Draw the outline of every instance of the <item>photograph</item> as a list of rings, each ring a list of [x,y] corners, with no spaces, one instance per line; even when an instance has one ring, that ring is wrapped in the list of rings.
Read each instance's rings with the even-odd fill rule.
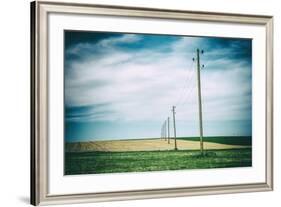
[[[182,170],[203,170],[217,168],[239,168],[252,167],[252,38],[240,38],[136,33],[96,31],[64,30],[64,175],[72,175],[161,171]]]

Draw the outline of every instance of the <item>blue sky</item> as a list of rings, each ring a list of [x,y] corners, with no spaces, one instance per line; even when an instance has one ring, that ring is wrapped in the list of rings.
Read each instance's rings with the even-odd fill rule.
[[[251,106],[252,94],[252,39],[243,39],[208,37],[199,37],[141,34],[128,34],[100,32],[65,31],[65,137],[66,141],[81,141],[107,139],[122,139],[159,137],[162,122],[171,115],[171,106],[176,105],[176,120],[178,136],[198,136],[199,132],[198,120],[197,81],[195,64],[192,60],[197,48],[203,49],[204,53],[201,57],[201,64],[205,65],[201,72],[204,136],[223,135],[227,136],[240,135],[251,135],[251,124],[252,110]]]

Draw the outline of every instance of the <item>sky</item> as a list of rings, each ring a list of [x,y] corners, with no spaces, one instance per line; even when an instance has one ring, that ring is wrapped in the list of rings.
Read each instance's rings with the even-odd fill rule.
[[[203,130],[204,136],[250,136],[252,132],[252,39],[223,38],[215,37],[199,37],[151,34],[136,34],[103,32],[65,31],[64,89],[65,93],[64,99],[65,117],[65,141],[70,142],[79,141],[145,138],[156,138],[161,136],[161,125],[170,116],[172,132],[172,106],[176,106],[176,112],[175,116],[176,122],[177,136],[199,136],[199,122],[196,60],[196,49],[204,50],[200,56],[200,63],[203,121]]]

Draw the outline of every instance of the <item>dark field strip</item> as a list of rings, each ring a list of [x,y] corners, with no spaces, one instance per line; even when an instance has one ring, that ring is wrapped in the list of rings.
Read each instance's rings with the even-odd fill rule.
[[[65,153],[65,175],[86,174],[111,173],[132,172],[160,171],[169,170],[196,169],[220,168],[239,167],[248,167],[252,165],[252,157],[251,148],[247,149],[219,150],[212,150],[207,152],[205,156],[201,156],[199,151],[192,151],[188,150],[184,151],[156,151],[134,152],[69,152]]]
[[[240,145],[247,146],[247,145],[251,146],[252,144],[252,137],[250,136],[215,136],[213,137],[205,137],[204,136],[203,141],[208,142],[218,143],[223,144],[236,145]],[[180,137],[177,139],[186,140],[194,141],[198,141],[201,139],[198,137]]]

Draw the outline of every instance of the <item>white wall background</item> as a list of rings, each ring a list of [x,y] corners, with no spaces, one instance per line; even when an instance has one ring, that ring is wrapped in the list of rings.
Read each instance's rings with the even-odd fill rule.
[[[29,124],[29,80],[29,1],[17,0],[1,1],[0,12],[1,31],[0,34],[0,95],[1,99],[0,112],[0,200],[0,207],[13,206],[20,207],[29,205],[29,136],[30,127]],[[252,206],[277,206],[281,201],[281,163],[279,159],[281,152],[278,147],[281,143],[281,110],[281,73],[279,69],[281,66],[280,56],[281,52],[280,44],[281,38],[281,21],[280,4],[278,0],[255,1],[251,0],[175,0],[170,1],[160,0],[156,1],[148,0],[82,0],[79,2],[84,2],[133,6],[152,7],[171,9],[180,9],[224,12],[258,14],[274,15],[275,37],[274,49],[275,55],[274,74],[275,84],[275,108],[274,112],[275,130],[275,150],[274,154],[275,158],[275,188],[274,192],[251,193],[205,196],[165,199],[159,199],[135,201],[129,201],[105,203],[72,205],[71,206],[101,206],[105,207],[158,206],[166,207],[171,206],[190,206],[194,207],[209,206],[223,207]]]

